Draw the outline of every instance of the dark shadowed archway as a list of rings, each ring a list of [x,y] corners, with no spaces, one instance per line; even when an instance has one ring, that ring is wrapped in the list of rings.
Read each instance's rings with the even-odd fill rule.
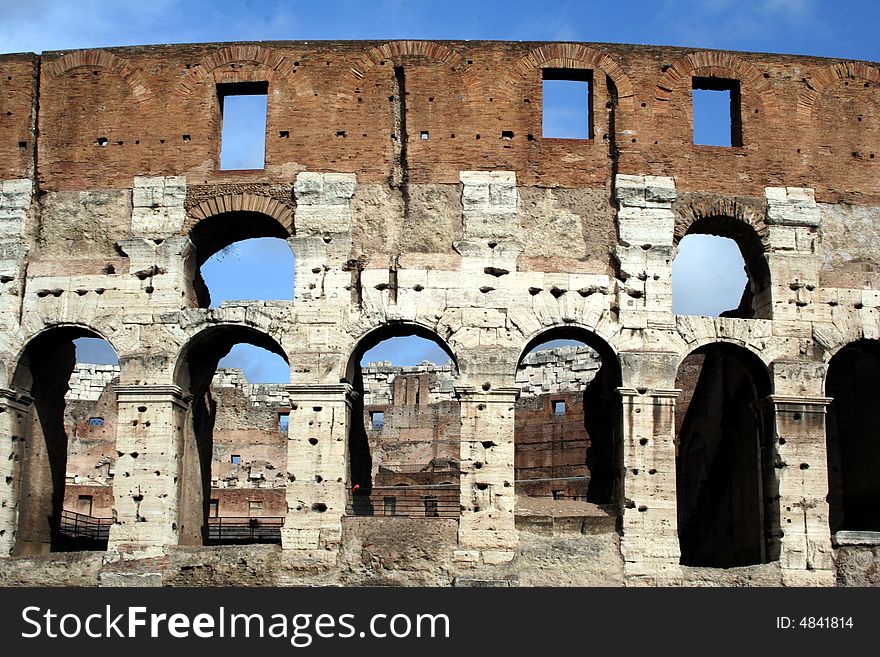
[[[880,532],[880,423],[880,416],[875,407],[880,396],[880,342],[873,340],[862,340],[845,346],[831,359],[826,380],[826,395],[832,398],[827,417],[827,449],[829,472],[829,519],[831,531],[847,530]]]
[[[190,406],[183,432],[183,443],[180,447],[179,504],[179,532],[181,545],[198,545],[217,541],[218,537],[209,534],[212,496],[212,467],[214,463],[215,444],[214,437],[218,414],[218,394],[211,387],[219,362],[236,344],[247,344],[262,348],[288,361],[286,354],[276,340],[255,328],[237,325],[217,325],[204,329],[190,340],[181,351],[175,371],[175,381],[190,399]],[[248,438],[254,431],[254,412],[244,408],[238,423],[243,434],[238,442],[242,451],[249,447]]]
[[[606,341],[583,327],[558,327],[547,330],[532,338],[523,350],[517,365],[517,384],[523,391],[517,404],[515,431],[515,478],[518,497],[587,502],[597,505],[620,504],[622,482],[621,399],[618,389],[621,384],[621,372],[618,358]],[[580,349],[551,348],[557,344],[583,344]]]
[[[107,522],[100,528],[90,519],[82,518],[82,523],[95,524],[93,535],[86,536],[70,529],[64,506],[68,453],[68,438],[65,414],[70,379],[76,364],[76,340],[80,338],[104,339],[93,330],[79,326],[58,326],[40,333],[27,344],[20,357],[12,381],[12,386],[33,400],[19,441],[20,475],[17,534],[14,554],[26,555],[57,551],[106,548]]]
[[[682,392],[676,405],[676,419],[678,526],[682,564],[692,566],[729,567],[763,563],[777,557],[778,527],[773,508],[776,503],[775,476],[771,455],[772,417],[763,400],[771,393],[771,380],[765,365],[751,352],[736,345],[717,343],[697,348],[683,360],[678,370],[675,384]]]

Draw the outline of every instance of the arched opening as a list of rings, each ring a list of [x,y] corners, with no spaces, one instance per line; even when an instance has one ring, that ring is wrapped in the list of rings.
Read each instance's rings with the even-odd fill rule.
[[[880,394],[880,342],[873,340],[862,340],[843,347],[831,360],[826,380],[826,395],[832,398],[827,417],[827,452],[829,471],[829,518],[831,531],[863,531],[880,532],[880,478],[877,474],[880,463],[880,419],[874,409]]]
[[[682,565],[726,568],[763,563],[778,558],[778,514],[774,510],[777,498],[777,486],[772,454],[772,413],[763,400],[772,392],[768,370],[754,354],[736,345],[717,343],[695,349],[681,362],[676,377],[676,387],[682,390],[676,404],[676,470],[679,538]]]
[[[13,387],[32,399],[16,449],[20,462],[20,482],[15,554],[30,555],[49,552],[106,549],[114,504],[112,488],[116,455],[115,447],[116,400],[111,384],[118,379],[118,359],[113,348],[96,333],[83,327],[64,326],[47,330],[30,341],[21,355],[13,379]]]
[[[347,514],[361,516],[399,516],[433,518],[458,518],[460,511],[460,405],[455,397],[454,384],[458,371],[454,354],[434,333],[417,325],[391,324],[375,330],[361,340],[349,360],[347,376],[355,391],[349,437],[349,469],[350,493]]]
[[[224,300],[293,300],[294,268],[294,257],[287,240],[291,235],[288,229],[271,216],[262,213],[241,211],[218,214],[199,222],[190,232],[190,239],[195,247],[193,281],[195,296],[200,307],[219,306]]]
[[[673,312],[677,314],[747,318],[766,318],[770,316],[769,284],[769,269],[764,255],[761,240],[749,224],[727,217],[717,216],[697,220],[689,228],[686,235],[678,241],[678,253],[672,265]]]
[[[211,544],[280,543],[282,526],[286,515],[287,425],[290,410],[287,390],[289,367],[286,354],[274,339],[255,329],[238,326],[217,326],[206,329],[191,340],[182,353],[176,376],[179,385],[191,398],[181,446],[179,526],[181,544]]]
[[[516,382],[521,391],[515,410],[515,487],[517,498],[517,524],[522,527],[551,524],[556,531],[569,527],[581,532],[587,525],[613,530],[618,512],[620,471],[622,460],[620,395],[617,390],[621,383],[620,367],[614,351],[595,334],[581,328],[558,328],[543,333],[532,340],[524,350],[517,367]]]

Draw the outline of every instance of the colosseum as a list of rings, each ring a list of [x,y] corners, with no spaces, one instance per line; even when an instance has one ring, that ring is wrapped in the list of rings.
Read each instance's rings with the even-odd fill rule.
[[[152,46],[0,55],[0,585],[191,585],[670,586],[824,586],[880,584],[880,416],[874,413],[880,382],[880,64],[824,58],[609,44],[448,41],[345,42],[339,41]],[[673,313],[672,267],[682,240],[694,234],[729,238],[739,247],[748,281],[737,306],[715,317]],[[225,301],[214,307],[201,266],[232,244],[252,238],[286,239],[295,263],[293,299]],[[266,104],[262,167],[243,169],[222,164],[224,103],[235,96],[261,96]],[[236,344],[256,345],[285,359],[291,375],[287,384],[248,383],[241,371],[217,365]],[[584,89],[582,135],[559,135],[545,127],[545,86],[560,80]],[[449,360],[402,367],[363,358],[382,341],[408,335],[432,340]],[[729,97],[726,144],[707,145],[695,138],[694,95],[699,90]],[[76,362],[75,340],[101,337],[118,355],[118,366]],[[561,340],[586,345],[534,350]]]

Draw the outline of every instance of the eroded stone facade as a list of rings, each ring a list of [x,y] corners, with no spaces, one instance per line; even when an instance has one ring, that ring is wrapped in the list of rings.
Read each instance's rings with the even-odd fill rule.
[[[67,576],[50,583],[454,583],[483,578],[531,584],[748,584],[823,585],[867,581],[876,568],[874,527],[837,527],[833,544],[828,505],[876,499],[872,483],[845,481],[857,469],[829,467],[825,413],[859,412],[860,404],[834,405],[824,385],[834,355],[878,338],[878,269],[880,70],[876,64],[806,57],[605,44],[394,41],[184,45],[0,56],[0,439],[0,551],[3,582],[45,582],[60,563]],[[453,356],[460,508],[457,518],[380,518],[348,513],[354,486],[372,483],[366,432],[356,430],[364,411],[362,353],[385,337],[409,334],[432,337]],[[284,522],[280,547],[203,547],[215,407],[208,388],[219,358],[241,340],[274,350],[291,363]],[[517,526],[515,430],[520,359],[535,343],[557,337],[579,337],[596,350],[603,365],[583,394],[593,451],[590,496],[615,522],[581,524],[582,533],[547,536]],[[681,471],[698,426],[720,432],[717,413],[677,435],[680,364],[694,351],[721,359],[711,371],[728,371],[754,450],[742,458],[760,472],[752,480],[705,478],[711,497],[734,521],[750,523],[754,551],[706,566],[684,555],[679,534],[693,471]],[[116,419],[113,517],[106,553],[53,554],[66,474],[63,402],[73,364],[72,339],[86,335],[104,337],[120,355],[119,379],[108,402]],[[750,281],[740,306],[724,317],[674,316],[670,269],[681,237],[694,232],[733,237],[743,252]],[[234,241],[259,236],[287,238],[296,260],[294,300],[230,302],[213,309],[198,269],[207,258]],[[221,110],[217,84],[267,84],[266,167],[257,171],[219,171]],[[547,68],[591,79],[590,139],[549,139],[541,137],[541,78]],[[691,99],[694,79],[717,78],[738,89],[740,144],[725,148],[693,145]],[[730,508],[730,490],[750,490],[748,508]],[[688,401],[716,398],[696,384]],[[698,380],[710,370],[689,361]]]

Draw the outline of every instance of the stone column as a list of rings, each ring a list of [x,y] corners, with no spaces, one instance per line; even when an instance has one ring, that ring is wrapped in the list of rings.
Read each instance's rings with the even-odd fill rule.
[[[828,492],[828,478],[825,427],[827,407],[831,398],[772,395],[768,398],[774,412],[775,438],[772,457],[778,479],[780,542],[780,559],[784,584],[795,586],[835,585],[835,575],[828,517],[829,509],[826,499]]]
[[[620,388],[623,410],[622,434],[623,452],[623,533],[621,548],[625,561],[625,574],[628,582],[655,584],[658,577],[673,576],[678,572],[680,557],[677,521],[676,451],[675,438],[675,401],[681,390]]]
[[[671,209],[677,195],[673,177],[623,175],[618,173],[615,180],[615,192],[618,205],[617,222],[619,239],[614,252],[619,265],[619,276],[622,283],[618,287],[619,321],[623,328],[642,329],[651,327],[668,328],[673,327],[671,266],[674,252],[674,233],[675,215]]]
[[[455,391],[460,401],[461,417],[460,495],[461,513],[458,538],[459,548],[455,555],[457,561],[493,564],[512,560],[517,542],[515,523],[514,451],[515,405],[521,389],[514,387],[491,388],[487,390],[471,387],[456,387]]]
[[[131,553],[145,557],[161,554],[163,546],[177,544],[184,528],[180,515],[180,487],[182,483],[182,466],[183,438],[188,402],[177,385],[118,385],[114,387],[117,396],[118,412],[116,446],[118,456],[114,481],[114,522],[110,531],[108,551]],[[191,530],[202,531],[199,527]]]
[[[17,513],[21,488],[21,464],[24,433],[29,419],[31,399],[12,390],[0,389],[0,440],[2,444],[0,451],[0,558],[10,555],[15,545],[18,517]]]
[[[341,539],[342,518],[345,513],[349,483],[348,460],[348,440],[352,406],[352,386],[346,383],[334,384],[295,384],[287,387],[290,398],[290,410],[288,430],[288,456],[286,493],[288,509],[282,533],[282,547],[296,561],[329,565],[335,563]]]

